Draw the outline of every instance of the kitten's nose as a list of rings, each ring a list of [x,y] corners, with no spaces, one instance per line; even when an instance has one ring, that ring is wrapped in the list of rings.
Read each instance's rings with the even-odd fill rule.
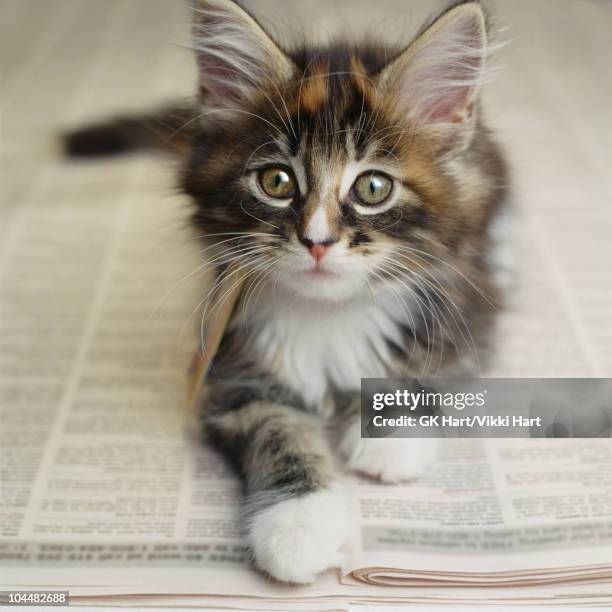
[[[322,260],[326,253],[329,247],[330,246],[318,243],[312,246],[309,250],[311,255],[315,260],[318,264]]]
[[[318,263],[324,258],[327,253],[329,249],[335,242],[334,240],[330,240],[322,242],[314,242],[306,238],[300,238],[300,241],[309,249],[310,254],[313,258]]]

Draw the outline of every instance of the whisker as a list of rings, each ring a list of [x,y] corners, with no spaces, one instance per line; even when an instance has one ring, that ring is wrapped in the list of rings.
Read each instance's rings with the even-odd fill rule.
[[[435,277],[432,276],[431,272],[417,262],[401,255],[422,270],[428,277],[418,275],[415,271],[403,265],[399,262],[391,258],[386,258],[395,269],[399,269],[409,274],[409,277],[417,281],[424,282],[441,300],[442,305],[451,317],[456,328],[468,348],[474,357],[478,360],[476,344],[469,327],[464,317],[461,309],[449,293],[444,288]],[[454,346],[458,349],[452,337],[450,339]],[[462,323],[460,324],[455,314],[455,312]]]
[[[250,154],[243,167],[242,176],[244,177],[249,168],[248,168],[252,158],[254,157],[257,152],[265,146],[272,144],[275,144],[276,141],[272,140],[270,141],[264,142],[264,143],[255,148],[253,152]]]
[[[242,211],[246,214],[259,222],[263,223],[272,227],[278,230],[280,228],[271,223],[270,223],[259,218],[245,209],[244,206],[244,201],[243,199],[240,203],[240,207]]]
[[[223,250],[225,251],[211,260],[207,260],[182,278],[165,293],[151,313],[150,317],[153,317],[175,291],[190,278],[199,273],[203,273],[216,265],[229,264],[237,256],[247,254],[252,250],[257,251],[262,248],[271,249],[275,247],[263,245],[242,245]],[[229,256],[233,257],[225,261],[223,259]]]
[[[234,107],[229,107],[227,108],[216,108],[200,113],[177,129],[168,137],[168,141],[172,139],[189,125],[209,115],[217,113],[228,113],[226,112],[244,114],[258,119],[273,128],[277,132],[282,135],[285,135],[279,127],[258,114]]]
[[[276,234],[272,233],[256,232],[224,232],[220,233],[204,234],[192,237],[191,240],[206,239],[214,237],[231,236],[267,236],[276,237]]]
[[[258,266],[257,274],[246,293],[244,300],[244,311],[248,312],[251,301],[257,289],[263,282],[266,278],[268,270],[272,268],[276,263],[279,256],[274,257],[276,258],[263,263]]]
[[[470,285],[490,306],[496,310],[498,310],[498,306],[494,303],[493,299],[489,296],[469,278],[457,268],[449,262],[428,252],[417,249],[413,247],[394,245],[394,248],[411,252],[413,254],[426,256],[444,265],[449,268]]]
[[[423,372],[425,372],[429,366],[430,357],[430,353],[432,346],[431,337],[428,323],[428,319],[425,314],[421,305],[421,301],[417,293],[403,281],[400,277],[387,267],[383,265],[380,269],[391,276],[395,281],[401,284],[412,297],[416,300],[416,304],[421,314],[421,319],[425,326],[425,330],[427,337],[427,350],[426,359],[423,368]],[[429,311],[433,318],[433,312]]]
[[[393,285],[390,280],[378,272],[379,268],[377,265],[375,269],[369,272],[387,286],[396,300],[406,320],[409,322],[411,330],[416,331],[416,323],[413,314],[407,306],[405,300]],[[416,343],[413,343],[410,353],[408,356],[408,363],[412,360],[416,347]]]
[[[441,313],[435,302],[433,302],[427,291],[422,288],[419,277],[415,274],[406,274],[404,270],[394,267],[398,272],[409,278],[411,282],[415,284],[420,289],[420,294],[428,303],[429,307],[427,308],[431,315],[433,324],[437,327],[440,339],[441,339],[440,348],[441,349],[438,362],[438,370],[441,366],[444,352],[444,344],[443,340],[445,335],[445,329],[442,323]],[[453,345],[454,341],[450,338]]]
[[[210,250],[220,247],[223,244],[230,242],[238,241],[238,244],[235,246],[242,246],[239,241],[245,240],[250,237],[246,235],[242,236],[238,236],[234,237],[214,243],[194,253],[197,257],[202,255]]]
[[[181,338],[187,326],[197,311],[207,300],[209,298],[213,296],[215,291],[220,283],[223,279],[226,270],[223,270],[217,279],[213,286],[196,306],[192,311],[184,325],[181,332]],[[233,262],[245,257],[245,255],[241,253],[239,256],[232,257],[229,261],[222,263],[227,263],[228,265]],[[259,253],[259,251],[254,251],[255,254]],[[250,255],[250,253],[246,255]]]
[[[206,302],[203,309],[200,326],[200,334],[201,350],[204,350],[204,334],[205,324],[212,299],[222,284],[226,283],[228,279],[236,275],[249,266],[253,262],[247,261],[233,268],[229,268],[223,271],[219,276],[213,287],[207,294],[204,299],[200,302],[186,323],[181,333],[181,337],[189,321],[195,312]]]

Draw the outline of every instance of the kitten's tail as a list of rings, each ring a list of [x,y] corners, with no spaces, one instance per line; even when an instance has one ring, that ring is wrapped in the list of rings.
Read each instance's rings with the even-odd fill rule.
[[[184,154],[188,149],[199,127],[196,106],[178,106],[167,107],[148,114],[129,116],[122,116],[81,127],[62,134],[62,144],[65,155],[69,157],[98,157],[115,155],[135,151],[151,150],[164,151],[177,154]]]

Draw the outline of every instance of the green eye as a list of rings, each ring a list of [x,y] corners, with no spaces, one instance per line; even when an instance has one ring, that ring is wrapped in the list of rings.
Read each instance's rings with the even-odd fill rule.
[[[363,204],[370,205],[375,205],[383,203],[389,196],[393,188],[393,184],[392,180],[383,174],[373,173],[369,173],[361,176],[356,180],[353,187],[355,195]]]
[[[287,199],[295,196],[295,182],[292,175],[285,169],[281,167],[268,167],[259,172],[259,182],[262,189],[268,196],[278,199]]]

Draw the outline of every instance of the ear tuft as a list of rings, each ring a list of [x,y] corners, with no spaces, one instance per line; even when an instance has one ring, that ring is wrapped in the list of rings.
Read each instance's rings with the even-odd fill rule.
[[[397,95],[401,106],[413,120],[427,124],[462,124],[471,117],[486,67],[486,58],[488,49],[485,16],[478,0],[471,0],[453,4],[437,17],[429,22],[408,48],[381,73],[381,84],[385,89],[394,91]]]
[[[232,0],[193,0],[193,35],[200,76],[202,105],[206,108],[226,113],[239,108],[242,102],[272,79],[279,81],[289,78],[292,72],[292,62],[276,44],[253,17]]]

